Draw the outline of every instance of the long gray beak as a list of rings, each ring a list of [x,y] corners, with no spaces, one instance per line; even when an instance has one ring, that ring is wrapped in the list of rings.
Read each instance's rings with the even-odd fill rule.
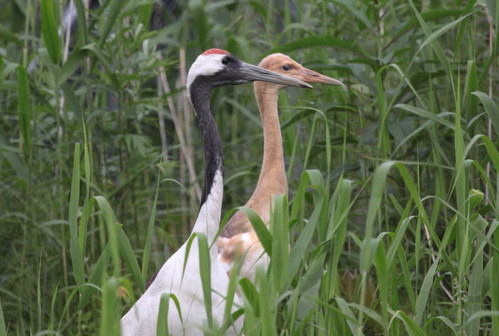
[[[300,71],[303,80],[307,82],[318,83],[326,84],[330,85],[339,86],[343,86],[345,85],[341,82],[333,78],[324,75],[314,71],[306,68],[302,68]]]
[[[293,86],[307,88],[312,88],[312,86],[300,80],[293,78],[284,76],[274,72],[243,62],[240,70],[245,79],[251,81],[263,81],[282,85],[289,86]]]

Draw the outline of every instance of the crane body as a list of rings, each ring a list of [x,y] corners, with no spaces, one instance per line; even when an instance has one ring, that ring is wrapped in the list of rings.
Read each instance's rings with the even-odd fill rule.
[[[252,195],[245,205],[257,213],[265,224],[269,224],[273,200],[275,196],[287,193],[287,182],[284,158],[282,137],[280,128],[278,108],[278,99],[279,91],[287,86],[286,85],[264,82],[254,82],[255,97],[259,108],[263,128],[264,148],[262,166],[256,187]],[[219,260],[226,272],[230,274],[236,258],[241,258],[241,269],[239,275],[254,280],[256,268],[259,265],[267,269],[270,261],[261,244],[246,214],[240,210],[235,213],[229,220],[222,231],[218,240]],[[260,62],[259,66],[269,70],[307,82],[334,85],[339,86],[343,84],[337,80],[306,68],[286,55],[277,53],[268,56]]]
[[[217,238],[219,227],[223,194],[223,152],[220,137],[209,106],[209,97],[212,89],[220,86],[244,84],[257,80],[269,81],[285,85],[309,87],[309,85],[301,81],[283,76],[243,62],[226,51],[219,49],[210,49],[198,57],[189,70],[186,87],[203,138],[205,157],[205,178],[199,213],[192,232],[205,234],[210,245],[211,279],[212,288],[211,292],[212,312],[215,324],[220,327],[224,321],[225,299],[228,290],[229,278],[218,261],[216,244],[212,244]],[[165,293],[174,294],[179,300],[182,320],[174,304],[170,304],[168,315],[160,318],[168,318],[169,335],[203,335],[202,325],[206,323],[207,316],[200,272],[198,239],[194,239],[187,257],[187,242],[166,261],[147,290],[121,320],[121,336],[151,336],[156,335],[160,298]],[[242,327],[242,317],[226,331],[226,335],[238,335]]]

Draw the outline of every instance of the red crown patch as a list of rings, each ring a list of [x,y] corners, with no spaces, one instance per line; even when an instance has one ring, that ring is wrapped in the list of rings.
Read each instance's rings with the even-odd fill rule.
[[[220,49],[213,48],[215,49],[210,49],[204,52],[202,55],[206,55],[219,54],[229,55],[230,53],[224,50]]]

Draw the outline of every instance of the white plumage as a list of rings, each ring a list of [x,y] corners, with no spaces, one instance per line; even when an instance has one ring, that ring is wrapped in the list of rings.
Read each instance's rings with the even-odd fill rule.
[[[204,299],[199,271],[199,247],[197,238],[190,248],[188,261],[182,278],[182,274],[187,243],[183,244],[181,248],[164,264],[157,275],[155,280],[143,295],[122,319],[121,328],[123,336],[134,336],[138,335],[151,336],[156,335],[156,330],[160,298],[163,293],[173,293],[179,298],[183,321],[181,325],[176,307],[172,300],[170,303],[168,321],[170,335],[203,335],[199,327],[207,320]],[[202,206],[192,232],[201,232],[205,234],[210,245],[215,238],[219,227],[210,224],[220,222],[221,205],[223,192],[223,180],[219,171],[215,176],[211,192],[206,201]],[[229,278],[218,262],[211,262],[211,269],[212,295],[213,313],[214,321],[221,327],[225,306],[225,297],[227,293]],[[227,331],[226,335],[236,335],[242,326],[242,321],[236,321],[235,326]],[[217,248],[214,244],[210,250],[210,260],[217,260]]]

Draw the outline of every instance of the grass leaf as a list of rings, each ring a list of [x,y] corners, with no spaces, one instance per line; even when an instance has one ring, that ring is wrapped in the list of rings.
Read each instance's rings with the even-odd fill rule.
[[[257,214],[250,208],[244,207],[240,207],[239,210],[243,211],[246,215],[250,221],[253,228],[258,237],[260,242],[266,253],[270,256],[272,256],[272,240],[273,242],[272,236],[270,232],[265,224]]]
[[[101,320],[100,333],[101,336],[120,336],[120,309],[116,294],[119,287],[119,282],[117,278],[111,278],[106,281],[103,287]]]
[[[493,99],[484,93],[483,92],[475,91],[476,92],[472,92],[472,94],[478,97],[485,108],[485,110],[487,113],[493,125],[496,132],[496,136],[499,135],[499,108],[498,106]]]
[[[23,140],[24,153],[27,155],[30,153],[31,147],[31,120],[30,97],[28,79],[27,75],[26,70],[23,66],[17,66],[17,83],[18,105],[18,115],[21,135]]]
[[[54,0],[40,0],[41,23],[41,27],[43,39],[44,43],[46,47],[51,60],[55,64],[59,64],[61,57],[61,44],[59,35],[58,30],[59,26],[59,22],[57,13],[58,9],[58,3]]]
[[[104,13],[105,19],[103,20],[99,30],[100,35],[98,43],[98,48],[102,48],[103,44],[105,43],[108,36],[120,13],[124,6],[124,2],[117,0],[110,0]]]
[[[152,206],[151,213],[149,219],[144,248],[142,264],[142,270],[141,272],[143,281],[146,281],[148,267],[151,250],[152,242],[152,238],[154,227],[154,223],[156,216],[156,211],[158,199],[158,195],[160,183],[160,176],[158,172],[156,187],[156,191]]]
[[[200,273],[202,285],[204,301],[206,312],[208,327],[213,328],[213,314],[212,309],[211,288],[211,269],[210,252],[208,244],[206,235],[202,233],[198,232],[196,235],[198,240],[199,248],[199,256]]]
[[[396,317],[402,320],[406,329],[407,333],[412,336],[426,336],[427,334],[418,326],[416,322],[412,319],[405,313],[401,311],[395,312],[392,311],[392,314]]]
[[[170,295],[169,293],[163,293],[161,296],[159,305],[158,316],[157,324],[156,335],[161,336],[167,336],[169,335],[168,326],[168,315]]]
[[[7,330],[4,318],[3,310],[2,305],[0,300],[0,336],[6,336],[7,334]]]
[[[80,144],[76,143],[75,146],[72,178],[70,199],[69,206],[69,217],[68,221],[70,230],[70,248],[73,271],[77,285],[81,286],[84,282],[84,263],[83,252],[79,243],[77,217],[79,206],[80,180]]]

